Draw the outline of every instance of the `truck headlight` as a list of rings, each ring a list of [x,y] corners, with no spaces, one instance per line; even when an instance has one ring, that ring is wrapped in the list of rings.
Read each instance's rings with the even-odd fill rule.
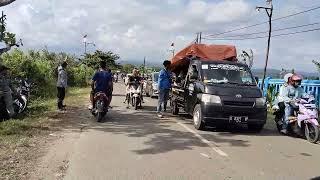
[[[257,98],[255,104],[256,106],[263,107],[266,105],[266,100],[263,96],[262,98]]]
[[[202,102],[207,103],[217,104],[221,104],[221,98],[219,96],[207,94],[202,94],[201,98]]]

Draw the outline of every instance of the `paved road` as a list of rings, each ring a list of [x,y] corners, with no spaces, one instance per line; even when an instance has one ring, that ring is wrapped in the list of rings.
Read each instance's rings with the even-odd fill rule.
[[[320,176],[320,144],[309,144],[306,140],[283,136],[279,136],[271,122],[260,134],[249,133],[241,129],[236,132],[218,131],[211,129],[204,131],[197,131],[193,128],[191,120],[182,116],[174,117],[169,114],[163,119],[157,118],[155,114],[156,99],[147,98],[143,109],[137,111],[130,109],[126,109],[123,103],[123,86],[117,85],[114,91],[120,94],[115,94],[112,104],[113,108],[108,115],[105,123],[96,123],[84,108],[74,115],[81,119],[88,119],[87,123],[77,135],[73,134],[73,138],[62,141],[52,149],[50,153],[64,151],[67,155],[63,156],[67,164],[64,179],[71,180],[103,179],[136,180],[147,179],[145,180],[158,179],[168,180],[173,179],[204,179],[208,180],[219,179],[300,179],[309,179]],[[50,174],[44,174],[45,179],[50,179]],[[54,155],[50,159],[56,159]]]

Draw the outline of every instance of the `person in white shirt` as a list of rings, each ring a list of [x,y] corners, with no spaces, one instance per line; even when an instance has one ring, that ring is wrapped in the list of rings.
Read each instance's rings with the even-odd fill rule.
[[[64,110],[65,106],[63,103],[65,97],[65,93],[67,86],[67,79],[68,79],[66,70],[65,70],[67,66],[67,62],[63,62],[61,66],[58,67],[58,73],[57,88],[58,94],[57,92],[58,103],[57,101],[58,110]]]

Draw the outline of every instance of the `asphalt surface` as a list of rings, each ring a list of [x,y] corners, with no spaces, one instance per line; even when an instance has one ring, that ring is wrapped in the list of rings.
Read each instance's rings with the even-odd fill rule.
[[[68,155],[63,156],[68,164],[65,170],[64,179],[71,180],[104,179],[135,180],[142,180],[161,179],[165,180],[176,179],[200,180],[227,179],[295,179],[299,180],[310,179],[320,176],[320,144],[312,144],[303,139],[278,135],[272,122],[269,122],[261,133],[251,133],[240,127],[233,131],[229,130],[218,130],[211,128],[205,131],[198,131],[193,128],[192,120],[185,115],[173,116],[168,113],[161,119],[157,117],[155,112],[157,99],[146,98],[142,110],[126,109],[124,102],[124,86],[117,84],[115,88],[112,104],[112,108],[103,123],[96,123],[84,106],[80,108],[80,113],[74,113],[75,118],[87,119],[86,125],[78,132],[73,132],[72,138],[60,142],[52,148],[51,153],[64,152]],[[43,174],[44,179],[50,179],[50,174]],[[56,153],[51,159],[58,159]]]

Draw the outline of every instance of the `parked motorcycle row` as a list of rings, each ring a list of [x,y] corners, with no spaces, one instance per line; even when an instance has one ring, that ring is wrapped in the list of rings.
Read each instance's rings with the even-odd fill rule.
[[[26,81],[28,80],[20,79],[14,81],[17,82],[17,86],[13,92],[12,96],[13,98],[13,105],[16,116],[22,113],[26,110],[29,100],[30,94],[31,84]],[[6,108],[5,103],[3,98],[1,98],[0,101],[0,121],[4,120],[8,120],[9,118],[8,112]]]

